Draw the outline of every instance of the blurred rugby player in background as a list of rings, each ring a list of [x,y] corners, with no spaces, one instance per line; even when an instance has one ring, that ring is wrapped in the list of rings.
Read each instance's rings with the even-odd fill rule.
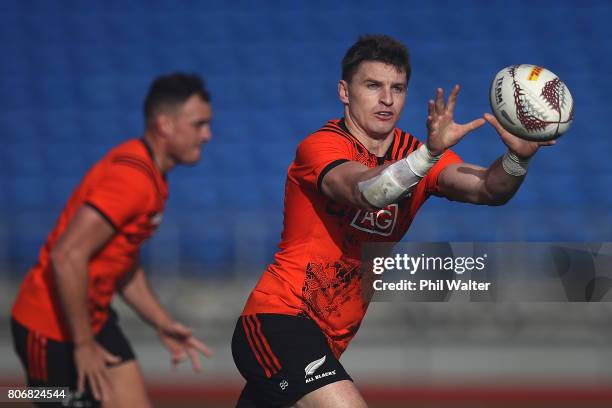
[[[110,306],[113,296],[117,291],[140,317],[153,327],[170,353],[173,365],[189,357],[195,370],[202,370],[198,353],[210,355],[209,349],[194,336],[191,330],[173,319],[156,298],[139,263],[139,253],[142,243],[152,236],[161,221],[168,192],[166,174],[179,164],[193,165],[200,159],[202,145],[210,140],[212,112],[209,93],[200,77],[192,74],[176,73],[154,79],[144,103],[146,127],[142,138],[129,140],[115,147],[89,170],[72,194],[42,249],[36,264],[24,279],[12,310],[12,333],[15,347],[26,373],[29,386],[71,387],[70,406],[99,406],[101,401],[103,407],[151,407],[145,388],[141,370],[128,341],[121,331],[116,314]]]

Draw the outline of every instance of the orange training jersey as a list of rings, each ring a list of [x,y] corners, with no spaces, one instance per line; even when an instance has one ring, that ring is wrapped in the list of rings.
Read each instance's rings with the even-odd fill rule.
[[[59,341],[68,341],[71,337],[56,289],[50,262],[50,252],[77,210],[84,205],[90,205],[112,224],[116,232],[106,245],[89,261],[88,290],[88,308],[93,329],[96,334],[108,318],[108,309],[118,283],[137,263],[141,244],[152,235],[160,221],[168,192],[166,181],[156,166],[149,149],[143,140],[130,140],[116,147],[90,169],[73,193],[41,250],[36,264],[29,272],[23,282],[12,310],[12,315],[20,324],[49,338]]]
[[[348,130],[342,120],[332,120],[302,141],[297,148],[296,156],[288,171],[285,190],[284,230],[275,261],[267,267],[247,301],[243,315],[258,313],[275,313],[306,316],[314,320],[324,332],[335,355],[339,357],[355,334],[364,316],[372,293],[362,293],[361,252],[362,244],[372,242],[397,242],[403,237],[420,207],[430,194],[439,194],[437,179],[441,170],[452,163],[460,163],[461,159],[451,151],[447,151],[415,188],[409,196],[378,211],[368,211],[336,203],[321,192],[322,178],[334,167],[347,161],[357,161],[371,168],[406,157],[421,144],[415,137],[398,129],[394,129],[394,139],[384,157],[378,157],[368,151]]]

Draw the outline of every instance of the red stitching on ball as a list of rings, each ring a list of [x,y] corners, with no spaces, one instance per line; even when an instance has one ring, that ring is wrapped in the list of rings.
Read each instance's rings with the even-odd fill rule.
[[[549,123],[536,116],[537,112],[534,106],[530,105],[525,98],[525,93],[518,83],[515,78],[516,70],[520,65],[515,65],[509,68],[509,72],[511,76],[514,90],[514,100],[517,111],[517,117],[525,129],[530,132],[544,130]]]

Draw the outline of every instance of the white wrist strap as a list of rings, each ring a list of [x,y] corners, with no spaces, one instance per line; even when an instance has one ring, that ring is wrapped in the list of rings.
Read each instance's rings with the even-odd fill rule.
[[[433,156],[431,155],[426,145],[422,144],[419,148],[410,154],[406,159],[412,171],[417,175],[422,178],[440,158],[443,155]]]
[[[527,173],[529,161],[530,159],[519,158],[516,154],[508,150],[504,155],[502,159],[502,166],[505,172],[510,175],[518,177],[524,176]]]
[[[363,181],[358,184],[359,189],[368,203],[378,208],[382,208],[396,201],[408,190],[418,183],[435,164],[439,160],[440,156],[432,156],[424,144],[405,158],[390,165],[377,176],[371,179]]]

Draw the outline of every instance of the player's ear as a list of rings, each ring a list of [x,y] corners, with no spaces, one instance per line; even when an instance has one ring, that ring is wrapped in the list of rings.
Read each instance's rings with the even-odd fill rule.
[[[348,83],[344,80],[340,80],[338,84],[338,95],[340,100],[343,104],[347,104],[349,103],[348,94]]]
[[[172,119],[169,114],[163,113],[159,113],[155,119],[156,125],[161,134],[165,135],[169,135],[173,133],[174,127],[174,123]]]

